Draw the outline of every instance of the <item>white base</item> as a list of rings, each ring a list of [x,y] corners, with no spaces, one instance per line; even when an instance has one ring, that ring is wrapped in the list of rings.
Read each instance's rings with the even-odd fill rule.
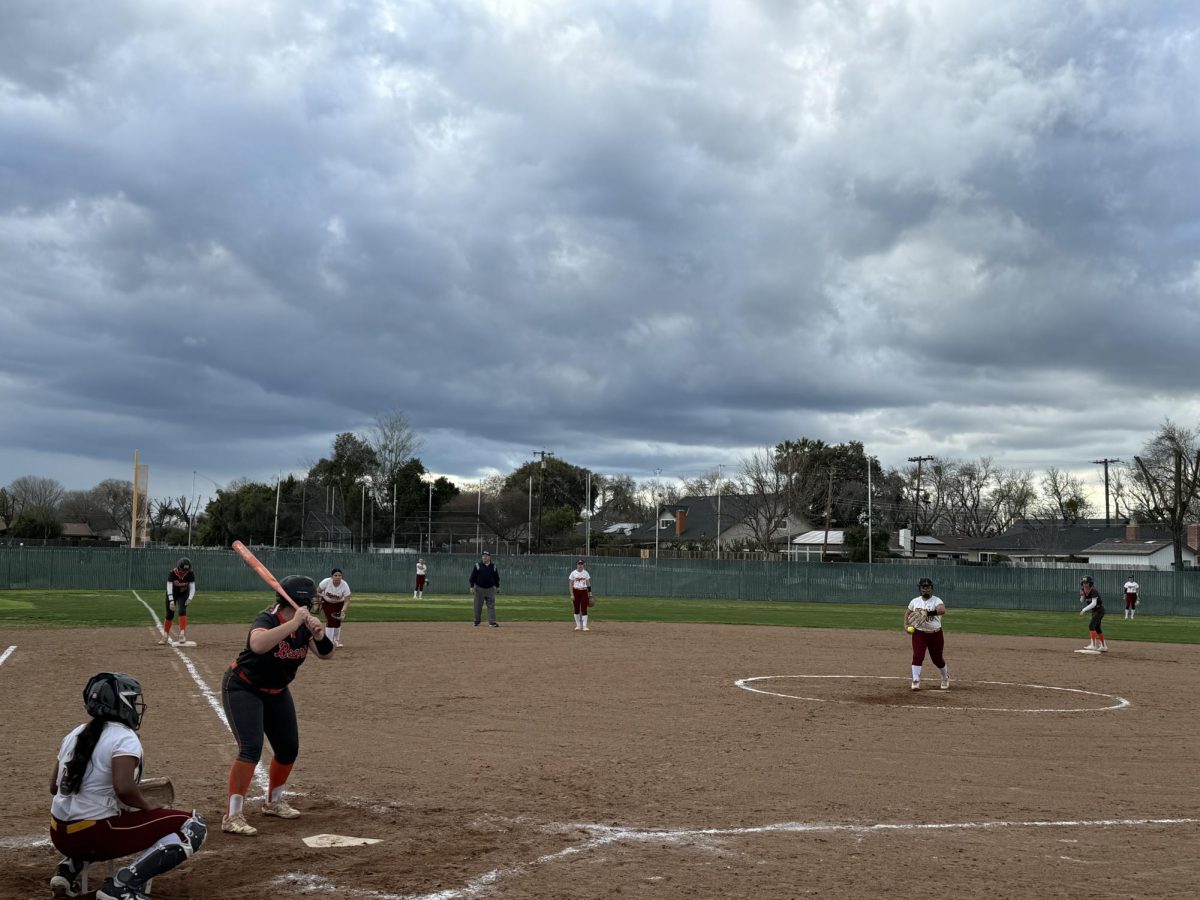
[[[1073,651],[1081,654],[1096,655],[1100,655],[1102,651],[1097,650],[1088,648],[1084,648]]]
[[[171,641],[172,646],[189,648],[193,648],[197,646],[197,642],[190,640],[183,641]]]
[[[307,846],[324,848],[333,847],[345,847],[367,845],[380,843],[380,839],[347,836],[331,834],[318,834],[301,839]]]

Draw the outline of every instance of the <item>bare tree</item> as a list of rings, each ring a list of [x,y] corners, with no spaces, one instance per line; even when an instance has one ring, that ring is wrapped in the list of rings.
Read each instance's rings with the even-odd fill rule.
[[[597,519],[606,522],[640,522],[647,517],[647,508],[632,477],[628,475],[596,475],[593,482],[596,491],[595,506]]]
[[[528,492],[505,487],[506,476],[495,476],[484,480],[481,486],[482,495],[478,502],[478,510],[481,523],[501,540],[519,542],[529,540],[530,496]]]
[[[743,459],[740,471],[731,493],[736,495],[737,503],[733,505],[738,519],[748,530],[755,548],[767,551],[772,550],[772,538],[787,526],[789,508],[787,487],[788,481],[786,472],[779,466],[778,457],[769,450],[755,452]]]
[[[116,479],[106,479],[91,489],[102,515],[100,524],[103,530],[115,530],[128,540],[130,536],[133,498],[133,482]]]
[[[31,510],[38,510],[50,513],[56,513],[60,502],[65,494],[65,487],[55,479],[26,475],[13,480],[8,486],[7,491],[13,505],[12,513],[14,518],[23,512]]]
[[[1200,495],[1200,441],[1196,431],[1178,426],[1168,420],[1146,444],[1141,455],[1135,457],[1136,470],[1133,478],[1149,497],[1150,503],[1138,513],[1148,521],[1166,522],[1171,532],[1174,548],[1174,564],[1177,571],[1182,568],[1186,525]]]
[[[1040,483],[1041,491],[1041,501],[1036,511],[1037,516],[1047,520],[1054,520],[1067,524],[1073,524],[1094,515],[1095,507],[1087,495],[1082,480],[1054,467],[1049,467]]]
[[[420,441],[403,413],[397,410],[378,415],[369,430],[366,442],[374,452],[377,463],[377,483],[384,486],[397,482],[401,470],[410,460],[414,459],[420,447]]]

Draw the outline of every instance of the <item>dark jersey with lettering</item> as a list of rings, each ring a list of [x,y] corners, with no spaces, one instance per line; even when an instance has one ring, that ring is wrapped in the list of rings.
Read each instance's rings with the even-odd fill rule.
[[[1099,592],[1093,588],[1089,591],[1085,591],[1081,597],[1089,603],[1095,601],[1095,606],[1092,611],[1100,613],[1104,612],[1104,606]]]
[[[313,636],[307,625],[302,625],[296,632],[280,641],[263,654],[256,654],[250,647],[248,634],[245,647],[236,660],[234,667],[242,681],[255,689],[277,690],[288,686],[295,677],[300,666],[304,661],[309,651],[309,643]],[[285,621],[276,614],[268,610],[258,614],[250,630],[274,628]]]
[[[178,601],[184,601],[188,600],[191,587],[195,582],[195,573],[191,570],[182,571],[178,569],[173,569],[168,576],[167,581],[171,594],[171,599]]]

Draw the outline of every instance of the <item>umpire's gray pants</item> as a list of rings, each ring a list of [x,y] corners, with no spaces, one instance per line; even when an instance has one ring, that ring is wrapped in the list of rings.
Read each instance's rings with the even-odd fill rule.
[[[496,588],[483,588],[477,586],[474,590],[474,620],[475,624],[480,624],[482,609],[485,602],[487,607],[489,624],[496,624],[495,609]]]

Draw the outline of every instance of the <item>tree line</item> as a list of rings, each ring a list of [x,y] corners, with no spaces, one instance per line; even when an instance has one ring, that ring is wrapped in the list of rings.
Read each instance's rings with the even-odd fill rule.
[[[417,454],[421,442],[401,412],[382,414],[365,433],[340,432],[333,440],[329,455],[308,464],[306,472],[268,483],[242,479],[220,488],[202,509],[192,496],[148,498],[144,513],[152,542],[227,546],[235,539],[293,547],[306,541],[304,525],[316,512],[347,527],[352,545],[434,548],[453,544],[478,532],[535,552],[574,549],[582,519],[590,517],[594,545],[620,540],[603,533],[608,524],[652,522],[658,511],[689,496],[725,496],[750,535],[735,549],[768,550],[781,522],[795,514],[815,526],[845,529],[850,547],[865,546],[868,526],[880,538],[908,526],[916,533],[981,537],[998,535],[1022,520],[1070,525],[1106,513],[1114,520],[1164,524],[1174,536],[1179,563],[1187,524],[1200,518],[1200,432],[1166,421],[1131,461],[1110,461],[1103,507],[1094,501],[1081,478],[1054,467],[1036,473],[998,465],[992,458],[960,459],[928,456],[886,471],[859,441],[832,444],[813,438],[789,439],[694,477],[635,479],[629,475],[596,473],[547,453],[514,469],[464,489],[444,477],[432,477]],[[9,521],[9,536],[34,539],[59,537],[64,522],[85,522],[96,532],[115,532],[128,540],[132,515],[132,483],[111,478],[87,490],[67,490],[55,480],[28,475],[0,489],[0,516]]]

